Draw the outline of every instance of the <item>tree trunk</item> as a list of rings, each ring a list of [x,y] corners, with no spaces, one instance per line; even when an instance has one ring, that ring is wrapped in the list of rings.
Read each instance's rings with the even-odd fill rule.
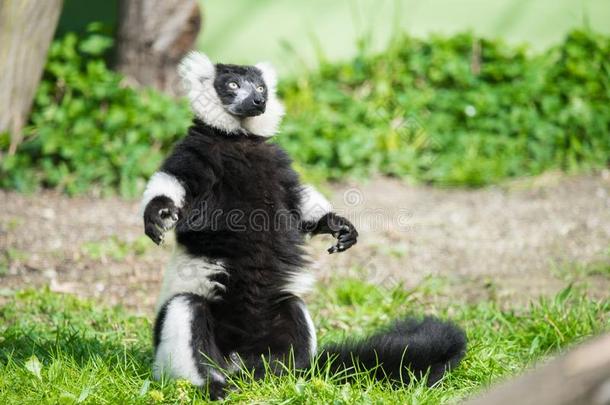
[[[501,405],[564,405],[581,404],[604,405],[610,404],[610,333],[584,344],[536,369],[522,376],[493,388],[489,392],[467,402],[466,405],[484,405],[488,404]]]
[[[193,47],[201,25],[201,16],[197,0],[121,0],[120,8],[117,47],[117,69],[138,85],[145,86],[152,86],[173,95],[178,94],[179,90],[176,71],[176,67],[181,58]]]
[[[22,138],[22,130],[27,120],[34,96],[41,77],[48,49],[53,37],[62,6],[62,0],[0,0],[0,132],[8,131],[11,135],[11,144],[8,153],[13,154]]]

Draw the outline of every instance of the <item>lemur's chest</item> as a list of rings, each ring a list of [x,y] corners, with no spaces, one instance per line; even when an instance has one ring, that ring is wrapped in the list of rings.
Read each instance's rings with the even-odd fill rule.
[[[238,143],[231,145],[220,151],[223,173],[223,181],[229,181],[246,182],[266,178],[270,180],[275,177],[275,172],[279,166],[271,150],[266,144],[261,145],[244,143]]]
[[[286,178],[292,171],[289,165],[277,157],[273,148],[266,144],[240,143],[229,146],[221,152],[222,173],[219,179],[218,196],[226,204],[230,205],[237,204],[241,207],[245,206],[254,209],[272,209],[285,208],[283,203],[290,190],[286,188]]]

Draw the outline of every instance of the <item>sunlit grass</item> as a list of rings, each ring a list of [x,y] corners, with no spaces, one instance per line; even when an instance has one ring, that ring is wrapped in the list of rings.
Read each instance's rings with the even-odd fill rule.
[[[519,372],[536,361],[610,327],[610,300],[594,301],[570,287],[551,299],[541,299],[527,306],[509,309],[497,302],[485,302],[477,305],[453,304],[426,304],[422,290],[406,290],[400,287],[384,289],[352,279],[332,282],[330,286],[322,286],[309,300],[322,343],[340,339],[345,334],[363,334],[400,315],[425,313],[453,319],[466,330],[469,338],[468,353],[461,366],[450,374],[434,389],[421,384],[394,386],[373,381],[363,373],[348,383],[324,371],[312,371],[255,381],[246,377],[232,380],[237,387],[227,398],[228,403],[402,403],[433,404],[453,401],[476,392],[494,381]],[[17,293],[10,302],[0,308],[0,403],[196,403],[205,401],[205,395],[183,381],[151,381],[151,320],[129,314],[122,309],[105,307],[96,303],[50,292],[29,290]]]

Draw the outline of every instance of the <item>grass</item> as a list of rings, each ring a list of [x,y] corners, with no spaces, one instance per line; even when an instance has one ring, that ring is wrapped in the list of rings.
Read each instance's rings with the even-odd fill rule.
[[[309,300],[322,343],[339,339],[345,334],[363,334],[397,316],[407,313],[429,313],[453,319],[466,329],[469,339],[469,350],[462,366],[446,377],[439,386],[431,389],[421,384],[394,388],[359,375],[350,385],[322,372],[311,372],[304,376],[269,377],[262,381],[236,380],[238,389],[227,398],[228,403],[351,403],[393,403],[432,404],[450,402],[474,393],[493,382],[519,372],[539,360],[610,327],[610,300],[594,301],[586,297],[583,292],[568,288],[552,299],[541,299],[524,308],[507,309],[495,301],[473,305],[457,303],[450,305],[438,304],[423,289],[406,290],[399,286],[386,289],[351,279],[332,282],[329,288],[322,288]],[[16,292],[0,310],[0,403],[201,403],[206,397],[184,381],[151,381],[151,319],[132,315],[120,308],[108,308],[93,302],[44,290]]]
[[[104,262],[110,259],[119,261],[124,259],[130,255],[141,256],[150,248],[150,243],[148,238],[144,235],[141,236],[132,241],[125,240],[117,235],[114,235],[110,237],[99,241],[93,241],[84,243],[81,247],[81,249],[85,256],[92,260],[100,260]]]

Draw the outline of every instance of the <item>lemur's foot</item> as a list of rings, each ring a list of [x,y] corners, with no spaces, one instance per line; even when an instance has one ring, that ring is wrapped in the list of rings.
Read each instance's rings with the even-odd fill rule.
[[[215,401],[224,399],[228,392],[226,383],[217,382],[212,380],[208,385],[208,393],[210,400]]]
[[[145,233],[152,241],[158,245],[163,242],[165,232],[173,228],[179,219],[180,210],[175,205],[170,198],[163,196],[158,196],[151,200],[146,207],[143,215],[144,221]]]

